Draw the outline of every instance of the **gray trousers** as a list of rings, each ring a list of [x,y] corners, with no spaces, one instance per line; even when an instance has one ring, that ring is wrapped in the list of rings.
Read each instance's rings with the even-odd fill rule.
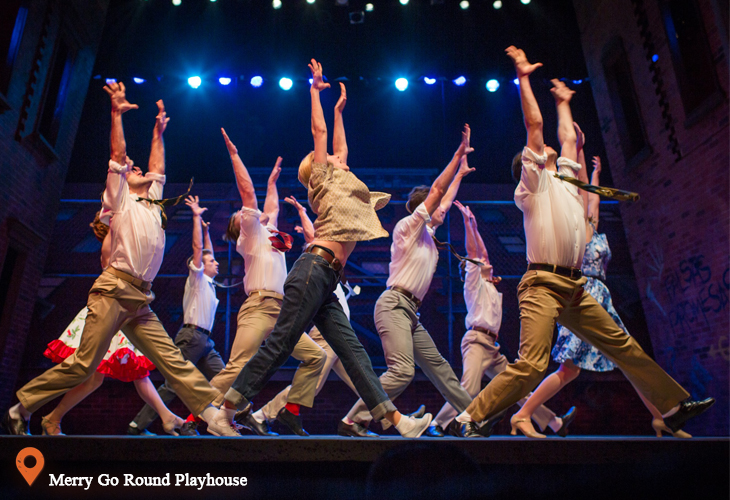
[[[181,328],[175,338],[174,343],[181,351],[183,358],[193,363],[209,381],[225,367],[221,356],[215,348],[215,344],[207,335],[192,328]],[[146,404],[140,411],[133,420],[139,429],[145,429],[159,416],[150,405]],[[158,387],[158,395],[167,406],[178,396],[164,383]]]
[[[461,413],[473,400],[460,384],[450,365],[441,355],[428,332],[420,322],[416,305],[402,294],[392,290],[386,290],[380,295],[375,308],[375,323],[384,350],[387,369],[380,377],[381,385],[392,401],[399,396],[411,382],[415,374],[415,364],[417,364],[446,400]],[[366,426],[372,418],[361,398],[355,404],[346,417]]]
[[[505,370],[509,364],[506,357],[499,352],[499,346],[492,337],[483,332],[469,329],[462,338],[461,346],[463,365],[461,384],[470,396],[474,397],[480,392],[482,376],[486,374],[490,379]],[[435,418],[433,423],[445,428],[459,413],[447,402]],[[549,423],[556,415],[542,404],[533,414],[532,418],[543,431]],[[521,407],[527,400],[527,396],[517,402]]]

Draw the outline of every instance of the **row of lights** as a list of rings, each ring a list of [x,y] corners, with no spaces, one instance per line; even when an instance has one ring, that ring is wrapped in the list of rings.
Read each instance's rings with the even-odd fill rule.
[[[282,0],[272,0],[272,8],[279,10],[282,6]],[[469,8],[470,4],[468,0],[462,0],[459,5],[461,9],[465,10]],[[493,8],[499,10],[503,5],[502,0],[495,0],[493,3]],[[367,3],[365,7],[365,11],[371,12],[375,9],[373,3]],[[172,0],[172,4],[175,6],[179,6],[182,4],[182,0]],[[399,0],[400,4],[405,6],[409,4],[409,0]],[[520,0],[521,4],[527,5],[531,3],[531,0]],[[347,1],[338,1],[338,5],[347,5]],[[316,0],[305,0],[309,4],[314,4]],[[215,3],[217,0],[210,0],[211,3]]]

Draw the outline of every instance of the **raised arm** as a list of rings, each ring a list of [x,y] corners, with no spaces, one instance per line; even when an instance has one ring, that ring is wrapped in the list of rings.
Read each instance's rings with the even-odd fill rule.
[[[204,249],[214,252],[214,250],[210,234],[210,223],[206,223],[201,216],[201,223],[203,231],[204,245]]]
[[[551,92],[555,99],[558,118],[558,138],[561,145],[561,156],[570,160],[574,161],[578,160],[576,144],[577,144],[577,138],[569,102],[575,92],[568,88],[565,83],[557,79],[551,79],[553,85]]]
[[[231,141],[223,128],[220,129],[222,133],[231,159],[237,186],[240,194],[243,206],[254,210],[258,208],[256,196],[252,180],[238,153],[236,146]]]
[[[193,251],[192,264],[198,269],[202,268],[203,235],[203,230],[202,215],[207,209],[199,206],[199,200],[198,196],[188,196],[185,201],[186,205],[190,207],[193,215],[193,228],[192,247]]]
[[[462,179],[475,170],[475,169],[468,166],[467,156],[465,155],[460,158],[460,166],[446,193],[442,199],[440,205],[443,208],[444,212],[448,212],[457,195]]]
[[[299,215],[301,223],[301,226],[296,226],[295,230],[303,235],[306,243],[308,244],[314,241],[314,237],[315,233],[313,224],[307,213],[306,208],[301,205],[293,196],[286,197],[285,201],[295,207]]]
[[[478,229],[476,219],[473,215],[468,207],[467,208],[470,214],[470,219],[474,232],[477,245],[477,253],[479,258],[483,259],[486,265],[490,265],[489,255],[485,244]]]
[[[599,222],[599,218],[600,196],[594,193],[588,193],[588,218],[593,220],[595,228],[597,228]],[[591,178],[591,184],[597,186],[599,185],[599,181],[601,170],[601,162],[600,157],[594,156],[592,160],[593,166],[593,170]]]
[[[320,100],[319,92],[331,86],[323,81],[323,76],[322,65],[313,58],[309,65],[313,77],[313,81],[310,88],[311,102],[311,124],[314,143],[314,156],[313,161],[319,163],[327,163],[327,129]]]
[[[574,122],[574,127],[577,139],[576,145],[578,158],[578,162],[581,166],[581,170],[577,173],[577,178],[583,182],[588,183],[587,168],[584,151],[585,139],[585,135],[580,128],[578,124]],[[579,191],[583,200],[584,208],[584,215],[587,220],[589,216],[589,193],[586,191],[581,189]]]
[[[267,187],[267,193],[264,204],[264,213],[269,214],[269,220],[273,226],[278,227],[279,201],[277,186],[276,184],[281,172],[281,167],[282,157],[278,157],[268,180]]]
[[[137,104],[130,104],[126,98],[126,90],[123,82],[113,82],[104,86],[105,92],[110,96],[112,108],[111,115],[110,156],[112,160],[121,165],[125,165],[126,161],[126,143],[124,135],[122,120],[122,115],[127,111],[131,109],[138,109]]]
[[[430,216],[438,208],[447,192],[461,163],[461,158],[475,150],[470,147],[470,128],[468,124],[465,124],[461,142],[451,161],[433,183],[424,202],[425,207]]]
[[[166,114],[164,104],[162,100],[157,100],[158,112],[155,123],[148,166],[148,171],[152,173],[156,173],[161,175],[165,175],[165,154],[163,134],[170,119]]]
[[[542,155],[544,151],[543,124],[543,119],[539,107],[532,91],[529,76],[536,69],[542,66],[542,63],[529,63],[523,50],[510,46],[505,51],[509,57],[513,60],[519,84],[521,103],[525,125],[527,132],[527,146],[538,155]]]
[[[344,83],[340,82],[341,95],[340,96],[334,110],[333,148],[333,153],[335,156],[339,156],[342,163],[347,164],[348,149],[346,139],[343,118],[342,114],[346,104],[347,97]]]
[[[477,244],[474,231],[474,228],[470,219],[471,217],[471,213],[469,209],[463,205],[457,200],[454,203],[461,212],[463,219],[465,231],[465,245],[468,257],[472,259],[477,259],[479,255],[478,254]]]

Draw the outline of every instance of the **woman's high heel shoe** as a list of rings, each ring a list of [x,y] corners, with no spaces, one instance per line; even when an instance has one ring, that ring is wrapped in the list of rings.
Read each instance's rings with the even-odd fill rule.
[[[666,425],[662,419],[657,418],[652,420],[652,427],[656,433],[656,437],[662,437],[662,432],[670,434],[674,437],[678,438],[687,439],[692,438],[692,435],[681,430],[679,430],[676,432],[672,432]]]
[[[517,435],[517,429],[528,438],[546,438],[546,435],[536,432],[533,427],[531,423],[529,418],[515,419],[515,415],[510,419],[511,429],[511,435]]]
[[[55,436],[64,436],[66,435],[62,432],[60,422],[55,422],[50,420],[43,416],[41,419],[42,435]]]
[[[184,420],[176,416],[174,421],[167,422],[163,422],[163,428],[166,433],[175,436],[179,436],[179,431],[184,424]]]

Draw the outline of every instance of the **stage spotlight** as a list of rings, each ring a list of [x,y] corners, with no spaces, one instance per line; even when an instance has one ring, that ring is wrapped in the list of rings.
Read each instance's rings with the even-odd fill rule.
[[[436,83],[436,78],[434,78],[424,77],[423,79],[426,84],[428,85],[432,85]]]
[[[315,0],[306,0],[308,4],[314,4],[315,2]]]
[[[462,10],[466,10],[469,8],[469,4],[468,0],[462,0],[459,5]]]
[[[263,78],[260,76],[255,76],[251,78],[250,83],[252,86],[257,88],[261,86],[263,83]]]
[[[516,77],[513,81],[513,82],[515,85],[519,85],[519,79],[517,78]]]
[[[284,77],[279,80],[279,85],[283,90],[287,91],[291,89],[293,84],[292,80],[288,78]]]
[[[224,86],[226,86],[230,84],[232,80],[231,78],[227,77],[220,77],[219,79],[219,83]]]
[[[117,80],[113,78],[106,78],[105,81],[106,84],[109,85],[117,82]]]
[[[399,0],[401,5],[407,5],[409,2],[409,0]]]
[[[145,79],[137,77],[133,77],[133,79],[134,83],[139,84],[141,84],[145,82]]]
[[[520,0],[522,4],[526,5],[530,4],[531,0]]]
[[[459,76],[459,77],[453,80],[453,83],[458,86],[463,86],[466,82],[466,78],[463,76]]]
[[[350,24],[356,25],[359,24],[363,24],[365,16],[363,11],[351,11],[353,12],[349,12],[349,18]]]
[[[582,83],[584,81],[581,79],[576,79],[578,80],[573,80],[573,84],[578,85]]]
[[[654,54],[651,59],[653,62],[657,62],[659,58],[657,54]]]
[[[408,87],[409,81],[405,78],[398,78],[395,82],[395,84],[396,88],[400,91],[405,91]]]
[[[272,3],[273,8],[277,10],[281,8],[282,7],[282,3],[281,0],[273,0]]]
[[[493,7],[495,10],[499,10],[502,6],[502,2],[501,0],[497,0],[493,2]]]
[[[177,6],[181,5],[182,1],[180,0],[172,0],[172,4],[175,6]]]
[[[191,76],[193,77],[189,77],[187,81],[190,86],[195,89],[199,88],[202,83],[202,79],[198,76]]]
[[[498,81],[495,79],[491,79],[487,81],[486,86],[487,90],[490,92],[494,92],[498,89],[500,85]]]
[[[374,9],[374,5],[371,3],[367,3],[365,6],[365,10],[368,12],[372,12]]]

